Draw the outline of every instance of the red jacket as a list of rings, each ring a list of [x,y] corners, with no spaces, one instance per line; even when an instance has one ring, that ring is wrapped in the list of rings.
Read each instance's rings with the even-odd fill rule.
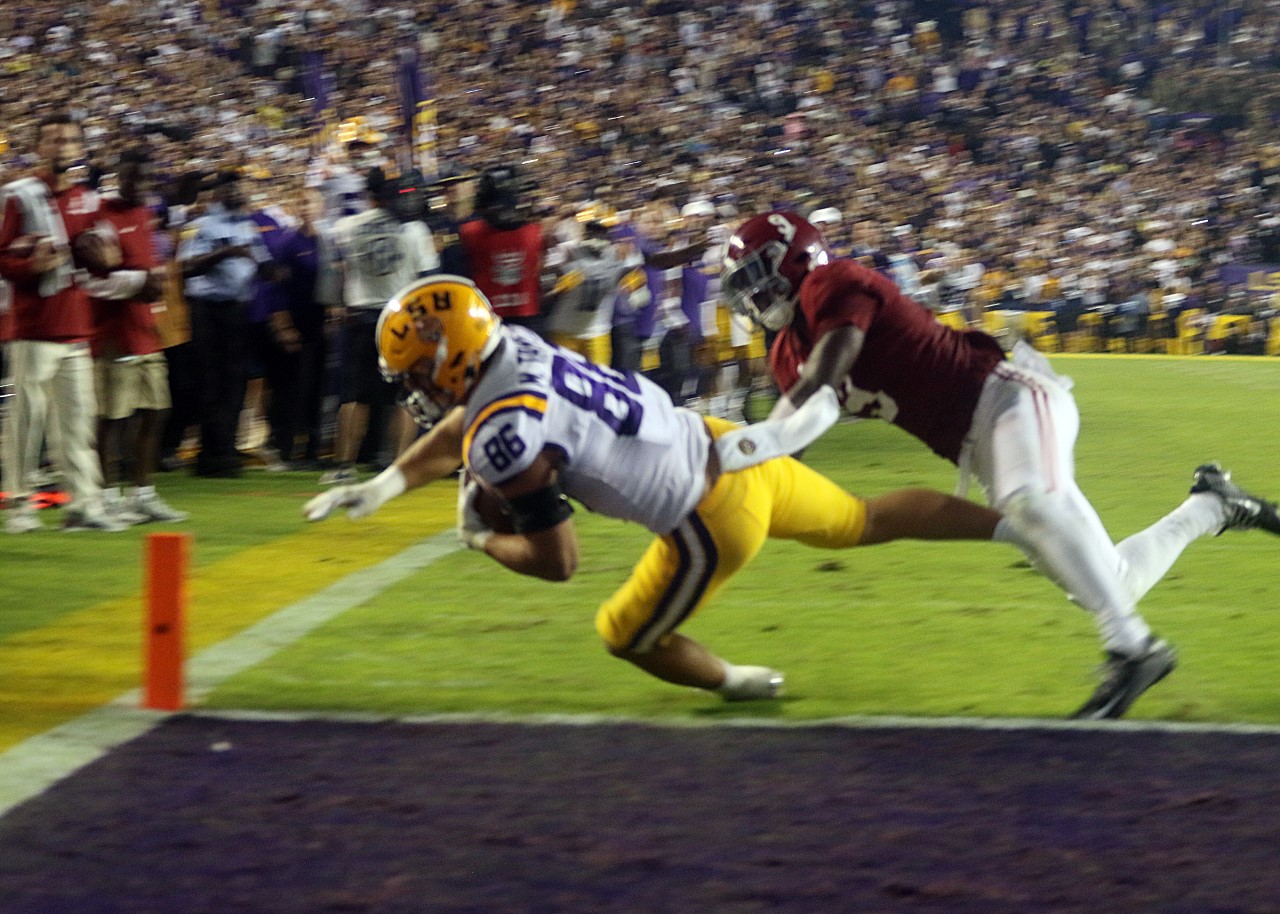
[[[0,276],[12,284],[12,308],[0,325],[0,340],[31,340],[61,342],[84,342],[90,339],[93,328],[88,296],[74,277],[70,285],[47,297],[41,297],[39,290],[40,276],[31,272],[31,251],[12,251],[9,246],[20,236],[35,234],[35,229],[24,225],[23,212],[17,200],[11,196],[6,201],[0,228]],[[77,184],[59,194],[54,194],[46,176],[42,176],[66,228],[68,243],[73,245],[78,236],[92,227],[98,217],[99,203],[97,194]]]
[[[495,229],[482,219],[474,219],[461,225],[459,233],[471,272],[470,277],[485,295],[500,317],[528,317],[540,314],[540,281],[543,253],[542,227],[534,221],[518,229],[504,230]]]
[[[160,351],[160,342],[152,302],[136,297],[125,300],[108,300],[91,298],[94,332],[91,342],[91,351],[95,358],[150,354]],[[108,221],[115,228],[122,254],[121,270],[149,270],[156,266],[153,233],[154,214],[145,206],[127,206],[116,197],[102,200],[100,221]]]

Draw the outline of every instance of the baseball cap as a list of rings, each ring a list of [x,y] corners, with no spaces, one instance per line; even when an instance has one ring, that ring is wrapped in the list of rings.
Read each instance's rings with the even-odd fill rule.
[[[827,225],[838,224],[842,218],[841,212],[836,207],[825,207],[813,211],[808,217],[808,221],[815,225]]]
[[[683,217],[704,216],[708,216],[712,217],[716,216],[716,210],[713,204],[705,200],[695,200],[685,205],[681,210],[680,215]]]

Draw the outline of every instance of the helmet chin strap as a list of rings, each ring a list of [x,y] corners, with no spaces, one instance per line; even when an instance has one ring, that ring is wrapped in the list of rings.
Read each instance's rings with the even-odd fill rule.
[[[794,314],[794,300],[777,300],[761,314],[760,323],[766,329],[772,332],[777,332],[790,324]]]

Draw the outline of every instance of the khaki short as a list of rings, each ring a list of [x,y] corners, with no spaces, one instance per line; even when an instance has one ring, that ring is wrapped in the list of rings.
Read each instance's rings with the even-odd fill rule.
[[[98,413],[100,417],[113,420],[126,418],[139,410],[165,410],[171,407],[166,359],[162,353],[152,353],[123,361],[101,358],[95,360],[95,381],[98,403]]]

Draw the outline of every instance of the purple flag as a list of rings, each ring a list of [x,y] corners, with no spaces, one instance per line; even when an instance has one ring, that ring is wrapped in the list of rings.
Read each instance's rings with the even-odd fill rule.
[[[415,48],[404,48],[399,53],[398,81],[401,105],[403,135],[409,148],[412,165],[421,171],[424,176],[433,177],[438,171],[436,156],[436,101],[431,80],[421,67],[418,53]]]
[[[336,121],[336,112],[333,108],[331,99],[334,82],[333,74],[325,69],[322,50],[307,50],[303,56],[303,89],[305,96],[311,100],[311,111],[310,126],[314,136],[323,137],[331,130]]]

